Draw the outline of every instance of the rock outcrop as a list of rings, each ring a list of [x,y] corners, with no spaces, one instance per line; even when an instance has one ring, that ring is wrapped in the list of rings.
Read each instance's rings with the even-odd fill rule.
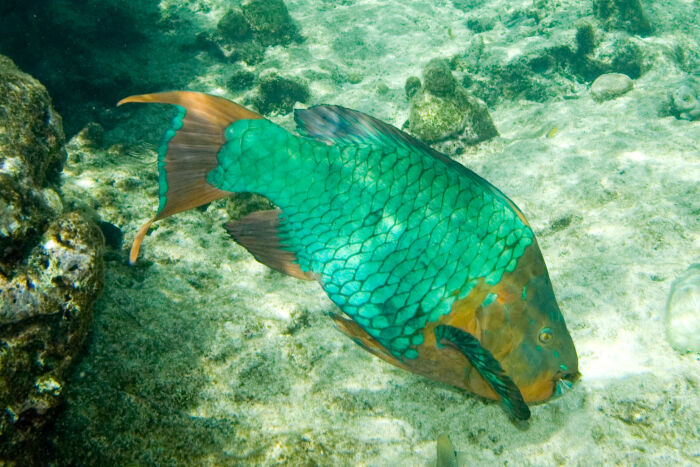
[[[423,71],[423,88],[419,88],[419,81],[414,77],[408,79],[405,88],[411,100],[408,130],[414,135],[425,142],[437,142],[452,138],[459,139],[466,144],[475,144],[498,135],[485,103],[472,95],[456,82],[446,61],[437,58],[429,62]]]
[[[53,110],[48,93],[38,81],[21,71],[7,58],[0,56],[0,411],[0,460],[15,460],[21,463],[36,463],[41,453],[42,430],[62,400],[66,373],[79,351],[92,323],[91,307],[104,286],[103,235],[95,222],[80,212],[64,212],[58,182],[65,156],[63,149],[64,137],[60,116]]]

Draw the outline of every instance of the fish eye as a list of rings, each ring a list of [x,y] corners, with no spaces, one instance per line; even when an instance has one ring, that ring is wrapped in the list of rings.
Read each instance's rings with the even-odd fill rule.
[[[550,342],[553,337],[552,331],[550,328],[546,327],[541,330],[539,334],[539,341],[544,344],[546,344]]]

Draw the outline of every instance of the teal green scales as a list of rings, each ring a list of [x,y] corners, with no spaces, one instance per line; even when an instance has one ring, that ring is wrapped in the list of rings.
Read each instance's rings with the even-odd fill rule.
[[[396,357],[412,359],[418,355],[413,347],[422,344],[424,327],[450,311],[454,301],[467,295],[481,277],[489,284],[497,283],[505,271],[511,272],[525,249],[532,241],[533,235],[496,189],[467,169],[457,170],[421,146],[412,145],[390,133],[375,132],[371,138],[354,136],[328,143],[322,139],[294,135],[266,120],[239,120],[225,130],[226,142],[218,153],[218,167],[209,173],[207,181],[218,189],[233,192],[249,191],[263,194],[281,209],[280,238],[283,248],[294,253],[302,270],[313,272],[333,302]],[[369,132],[370,128],[353,128],[354,133]]]
[[[166,203],[166,194],[168,190],[168,184],[166,174],[166,157],[169,143],[176,134],[177,131],[182,128],[183,123],[186,113],[186,109],[178,106],[178,115],[173,120],[172,128],[167,131],[164,136],[163,141],[158,150],[158,165],[157,163],[159,178],[159,211],[162,210]]]

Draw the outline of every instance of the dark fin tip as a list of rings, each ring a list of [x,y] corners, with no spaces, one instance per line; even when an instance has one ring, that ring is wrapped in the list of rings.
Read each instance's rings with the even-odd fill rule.
[[[440,325],[435,328],[435,334],[437,342],[444,345],[450,345],[462,352],[501,399],[506,413],[515,420],[528,420],[531,415],[530,410],[525,402],[519,389],[512,380],[505,372],[498,361],[475,337],[463,330],[449,325]]]

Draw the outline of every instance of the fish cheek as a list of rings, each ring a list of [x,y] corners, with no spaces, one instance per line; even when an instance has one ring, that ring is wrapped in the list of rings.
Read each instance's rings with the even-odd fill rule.
[[[482,344],[491,351],[495,358],[500,361],[506,358],[518,347],[524,336],[522,332],[517,325],[517,318],[508,307],[497,301],[495,301],[489,305],[480,307],[477,311],[476,315],[482,331],[481,338]],[[514,326],[513,318],[516,318]]]
[[[551,351],[535,343],[529,335],[520,344],[509,356],[504,363],[504,367],[507,367],[520,389],[526,402],[535,402],[545,400],[551,396],[555,388],[554,373],[550,359]]]
[[[556,371],[557,373],[565,375],[578,374],[578,359],[576,350],[572,339],[565,324],[561,321],[555,331],[555,341],[552,347],[552,351],[556,359],[555,365],[557,366]]]
[[[527,309],[527,304],[521,299],[504,303],[496,300],[478,309],[476,314],[482,330],[481,337],[482,344],[488,349],[501,364],[504,370],[519,388],[526,402],[538,402],[549,398],[553,393],[555,386],[552,367],[552,350],[537,343],[537,336],[543,320],[532,320],[532,311]],[[478,371],[467,372],[467,384],[476,392],[483,390],[477,377]]]
[[[535,344],[535,350],[542,349],[539,353],[542,367],[551,371],[553,375],[558,375],[578,372],[578,361],[576,351],[562,314],[556,301],[549,277],[545,274],[534,278],[528,284],[528,298],[527,303],[528,313],[532,318],[532,326],[527,338]]]
[[[484,320],[484,329],[491,332],[485,332],[485,344],[502,363],[503,367],[519,387],[530,386],[543,379],[546,374],[552,375],[551,351],[538,342],[538,334],[545,321],[541,313],[536,310],[532,310],[525,301],[519,297],[507,303],[493,302],[484,312],[490,318]]]

